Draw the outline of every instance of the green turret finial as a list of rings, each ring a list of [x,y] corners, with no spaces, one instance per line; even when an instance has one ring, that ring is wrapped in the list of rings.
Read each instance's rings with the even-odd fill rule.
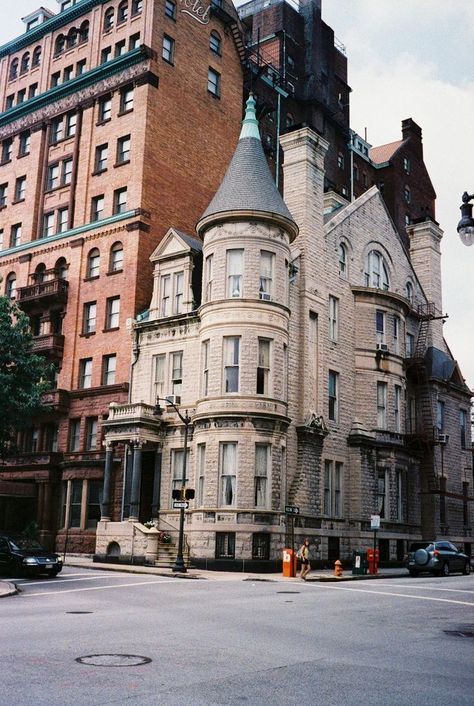
[[[246,103],[246,111],[244,119],[242,123],[242,127],[239,139],[250,137],[260,140],[260,136],[256,114],[256,103],[252,93],[251,93]]]

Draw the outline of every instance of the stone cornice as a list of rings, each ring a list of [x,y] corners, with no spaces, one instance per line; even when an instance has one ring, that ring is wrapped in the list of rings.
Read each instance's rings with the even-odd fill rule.
[[[375,304],[394,306],[403,311],[406,317],[411,311],[410,305],[406,297],[391,291],[361,286],[352,285],[351,288],[355,300],[371,302]]]
[[[34,29],[29,31],[5,44],[0,47],[0,58],[4,57],[41,40],[43,36],[50,33],[82,16],[92,10],[95,6],[104,4],[108,0],[81,0],[67,10],[59,13],[42,23]]]
[[[81,105],[89,103],[99,96],[109,92],[129,82],[135,81],[149,71],[149,64],[150,50],[143,46],[105,64],[94,68],[80,76],[64,84],[59,85],[0,114],[0,140],[41,122],[52,118]]]

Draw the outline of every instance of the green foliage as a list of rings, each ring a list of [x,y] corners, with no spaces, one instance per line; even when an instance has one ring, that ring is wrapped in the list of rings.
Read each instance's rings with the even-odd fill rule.
[[[28,316],[6,297],[0,295],[0,457],[3,458],[13,451],[17,432],[31,424],[32,418],[42,410],[41,397],[51,386],[49,380],[51,371],[44,358],[32,353],[33,337],[30,328]]]

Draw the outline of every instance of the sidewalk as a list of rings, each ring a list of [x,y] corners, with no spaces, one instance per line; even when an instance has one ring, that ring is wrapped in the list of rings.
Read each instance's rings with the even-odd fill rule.
[[[6,597],[17,594],[17,589],[15,585],[14,584],[7,581],[0,580],[0,598]]]
[[[148,574],[174,578],[178,579],[215,580],[271,581],[302,582],[298,577],[293,578],[285,577],[280,573],[268,573],[232,572],[214,571],[189,568],[185,574],[175,573],[168,568],[148,566],[103,563],[93,562],[91,558],[85,557],[66,557],[65,566],[96,570],[140,574]],[[405,577],[409,575],[405,568],[397,568],[395,569],[382,569],[378,575],[352,575],[350,570],[346,570],[341,577],[335,577],[332,570],[313,570],[306,579],[307,582],[332,582],[366,580],[370,580]]]

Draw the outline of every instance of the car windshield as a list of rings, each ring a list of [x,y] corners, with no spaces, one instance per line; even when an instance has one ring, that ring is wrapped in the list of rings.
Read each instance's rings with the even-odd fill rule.
[[[11,545],[12,549],[17,550],[27,551],[44,550],[40,543],[33,539],[27,538],[18,537],[13,540],[9,540]]]

